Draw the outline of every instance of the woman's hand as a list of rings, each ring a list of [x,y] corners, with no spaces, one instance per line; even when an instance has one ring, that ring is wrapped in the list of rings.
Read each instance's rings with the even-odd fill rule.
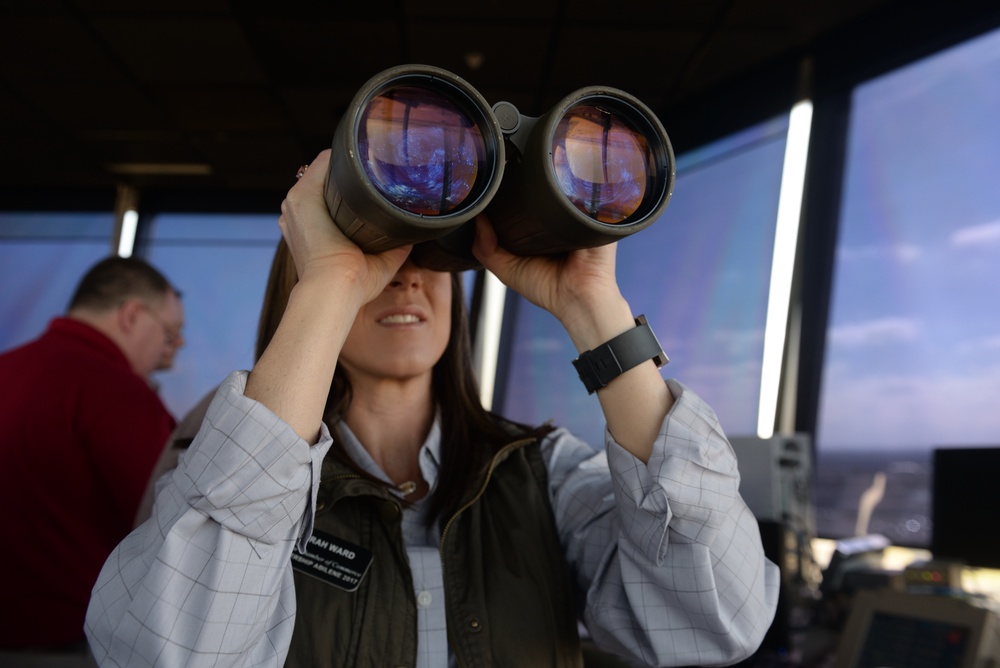
[[[331,218],[324,197],[331,150],[321,152],[289,192],[282,203],[279,225],[294,260],[300,282],[318,278],[323,281],[335,281],[344,288],[359,290],[360,305],[371,301],[382,291],[408,256],[411,246],[405,246],[376,254],[366,254],[343,234]]]
[[[620,292],[615,276],[616,244],[580,250],[556,256],[517,256],[500,247],[493,227],[483,215],[477,219],[477,232],[473,250],[476,257],[505,284],[536,305],[550,312],[560,320],[580,353],[590,350],[635,326],[630,306]],[[644,462],[648,460],[661,423],[674,401],[654,363],[650,360],[623,373],[597,392],[610,431],[618,443]]]
[[[378,254],[366,254],[342,233],[330,217],[324,196],[330,154],[328,150],[321,153],[289,192],[282,204],[279,225],[294,261],[299,280],[291,292],[284,313],[272,339],[248,378],[245,395],[262,403],[283,419],[307,442],[314,442],[318,434],[327,398],[342,347],[361,307],[381,293],[408,256],[411,247],[401,247]]]
[[[483,214],[476,219],[477,231],[473,251],[477,258],[506,285],[536,305],[552,313],[569,329],[588,319],[588,314],[601,313],[607,316],[616,305],[625,303],[618,288],[615,273],[616,244],[584,249],[553,256],[517,256],[500,247],[492,224]]]

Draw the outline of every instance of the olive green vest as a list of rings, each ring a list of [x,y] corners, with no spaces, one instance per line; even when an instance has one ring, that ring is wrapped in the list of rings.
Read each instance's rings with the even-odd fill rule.
[[[582,667],[571,578],[559,542],[547,490],[547,474],[536,440],[522,440],[501,448],[491,466],[471,488],[459,511],[443,525],[441,549],[449,642],[460,667]],[[295,627],[286,667],[308,668],[332,666],[384,668],[415,665],[417,636],[415,594],[401,530],[401,502],[383,487],[357,475],[331,454],[324,462],[314,528],[369,550],[374,559],[356,591],[348,592],[298,571],[294,572],[297,603]]]

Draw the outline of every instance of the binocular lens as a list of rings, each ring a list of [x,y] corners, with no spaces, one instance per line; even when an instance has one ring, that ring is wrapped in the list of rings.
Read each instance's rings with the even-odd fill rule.
[[[646,137],[622,116],[593,105],[581,105],[569,109],[557,125],[553,138],[552,152],[553,168],[559,189],[576,208],[591,218],[602,223],[617,224],[624,222],[639,209],[656,174],[655,162]]]
[[[458,209],[475,189],[477,178],[490,172],[486,165],[487,149],[482,130],[464,110],[450,98],[433,89],[413,86],[391,88],[372,98],[363,111],[357,137],[360,163],[375,189],[389,202],[410,213],[429,216],[443,215]]]

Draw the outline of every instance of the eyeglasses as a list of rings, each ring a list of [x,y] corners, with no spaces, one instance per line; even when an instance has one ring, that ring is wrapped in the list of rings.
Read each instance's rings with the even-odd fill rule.
[[[180,327],[174,328],[159,315],[147,304],[142,304],[143,309],[160,325],[164,333],[166,345],[172,345],[181,339],[183,335]]]

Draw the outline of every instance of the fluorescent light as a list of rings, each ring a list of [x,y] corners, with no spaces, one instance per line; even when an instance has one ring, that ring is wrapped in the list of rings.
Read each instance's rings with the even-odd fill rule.
[[[131,257],[133,252],[137,230],[138,215],[137,211],[133,209],[128,209],[123,215],[118,248],[118,255],[122,257]]]
[[[794,105],[790,114],[779,199],[765,330],[757,433],[759,438],[769,438],[773,435],[786,334],[793,273],[801,215],[812,113],[812,104],[808,99]]]
[[[205,176],[213,173],[210,165],[202,163],[114,163],[108,165],[108,170],[112,173],[122,175],[151,175],[174,176]]]
[[[490,272],[486,270],[474,352],[480,387],[481,401],[487,410],[492,410],[501,331],[506,294],[506,286]]]

